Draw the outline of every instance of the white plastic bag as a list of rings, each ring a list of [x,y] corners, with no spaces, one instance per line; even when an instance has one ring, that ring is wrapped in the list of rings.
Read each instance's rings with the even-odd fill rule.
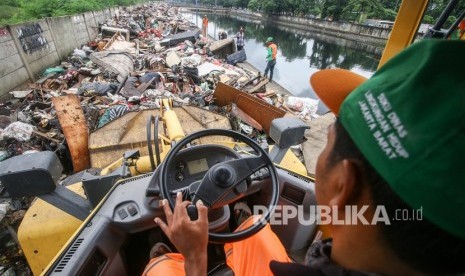
[[[36,129],[37,128],[33,126],[22,122],[17,121],[9,125],[2,131],[1,135],[4,139],[9,138],[13,138],[21,142],[25,142],[30,140],[33,133]]]
[[[289,97],[288,97],[286,101],[286,105],[290,108],[294,110],[302,113],[303,112],[307,114],[305,115],[312,115],[317,113],[319,101],[320,100],[308,98],[303,98],[291,96]]]

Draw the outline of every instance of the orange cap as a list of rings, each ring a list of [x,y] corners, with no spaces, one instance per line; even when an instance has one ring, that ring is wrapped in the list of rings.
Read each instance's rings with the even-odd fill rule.
[[[326,70],[321,70],[311,75],[310,80],[310,84],[317,95],[321,100],[336,116],[338,115],[340,106],[345,99],[352,91],[366,80],[366,78],[348,70],[342,69],[324,69]]]

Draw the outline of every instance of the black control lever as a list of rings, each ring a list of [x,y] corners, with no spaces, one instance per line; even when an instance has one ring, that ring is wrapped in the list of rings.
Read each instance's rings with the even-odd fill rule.
[[[191,220],[192,221],[194,221],[198,219],[198,211],[195,205],[193,204],[189,204],[188,206],[187,204],[186,210],[187,208],[187,213]]]

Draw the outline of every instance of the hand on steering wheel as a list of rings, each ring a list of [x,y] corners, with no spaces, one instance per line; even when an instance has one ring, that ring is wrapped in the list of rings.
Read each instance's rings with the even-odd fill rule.
[[[208,211],[207,207],[203,205],[202,201],[197,201],[196,205],[198,213],[198,220],[191,220],[187,212],[187,206],[192,203],[188,201],[182,201],[182,196],[179,191],[176,198],[176,203],[173,213],[167,200],[163,199],[163,206],[167,222],[167,224],[157,217],[155,221],[185,259],[185,271],[189,273],[188,275],[206,275],[207,267],[207,255],[208,233]]]
[[[187,260],[196,256],[192,256],[198,254],[207,250],[208,238],[208,208],[203,205],[202,201],[197,201],[196,205],[198,213],[198,220],[191,220],[187,212],[187,206],[192,203],[188,201],[182,201],[182,196],[179,191],[176,198],[176,204],[173,212],[172,211],[167,200],[163,200],[163,207],[167,222],[163,222],[159,217],[155,218],[155,221],[177,249]]]

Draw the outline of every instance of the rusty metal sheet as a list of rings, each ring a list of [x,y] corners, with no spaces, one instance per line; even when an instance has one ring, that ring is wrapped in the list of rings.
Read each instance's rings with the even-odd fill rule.
[[[90,160],[88,148],[88,130],[85,117],[78,96],[70,94],[65,96],[55,97],[52,100],[55,107],[60,124],[64,134],[71,154],[74,172],[78,172],[90,167]]]
[[[224,106],[229,104],[234,103],[243,111],[249,115],[261,125],[268,135],[272,120],[283,117],[285,115],[285,111],[267,103],[256,97],[220,82],[218,82],[214,94],[215,102],[220,106]]]
[[[239,108],[238,108],[236,104],[232,104],[231,113],[232,114],[240,119],[249,125],[258,130],[261,131],[263,130],[263,127],[255,120],[246,113]]]

